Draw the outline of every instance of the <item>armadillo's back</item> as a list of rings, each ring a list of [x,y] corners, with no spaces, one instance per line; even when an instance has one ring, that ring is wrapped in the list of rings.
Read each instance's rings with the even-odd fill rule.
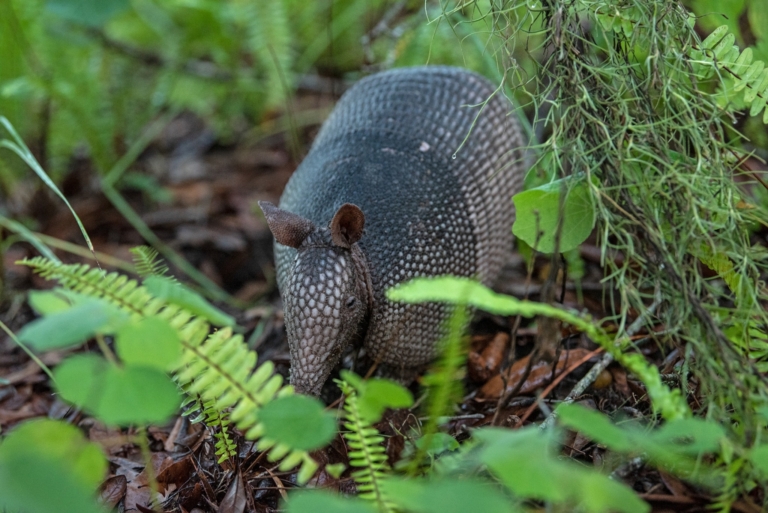
[[[511,227],[515,215],[510,197],[520,189],[524,175],[523,150],[526,143],[510,102],[485,79],[463,69],[443,67],[420,67],[399,69],[373,75],[358,82],[342,98],[316,139],[310,152],[287,185],[280,206],[325,226],[342,203],[356,203],[365,214],[366,230],[360,243],[369,261],[376,303],[365,343],[368,352],[387,363],[409,367],[426,363],[432,356],[435,336],[446,312],[438,305],[396,305],[385,301],[386,288],[415,276],[450,274],[479,277],[487,285],[495,279],[512,242]],[[294,249],[277,247],[278,277],[281,287],[289,271]]]

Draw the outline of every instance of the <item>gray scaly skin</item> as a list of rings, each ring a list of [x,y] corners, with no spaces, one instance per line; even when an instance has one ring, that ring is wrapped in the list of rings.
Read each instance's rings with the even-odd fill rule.
[[[417,67],[379,73],[359,81],[341,99],[314,142],[312,149],[287,184],[278,208],[268,202],[259,202],[275,239],[278,285],[284,299],[285,319],[291,358],[291,382],[299,392],[317,395],[343,353],[351,344],[362,344],[364,354],[383,374],[407,381],[432,360],[449,311],[446,306],[434,303],[411,305],[390,302],[385,298],[386,289],[415,277],[443,275],[474,276],[488,286],[494,282],[512,245],[511,226],[515,217],[511,196],[520,189],[526,168],[523,152],[526,142],[509,101],[485,79],[463,69],[443,67]]]

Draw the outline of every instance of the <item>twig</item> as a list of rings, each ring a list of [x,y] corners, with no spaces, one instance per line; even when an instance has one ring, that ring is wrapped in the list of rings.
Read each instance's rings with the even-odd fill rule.
[[[590,386],[591,386],[599,375],[614,359],[611,353],[606,353],[575,386],[565,399],[561,402],[564,404],[570,404],[586,390]],[[653,303],[632,323],[626,331],[626,336],[632,337],[642,328],[647,317],[653,314],[662,301],[660,289],[658,286],[656,290]],[[545,430],[551,427],[554,423],[557,417],[556,413],[553,411],[540,426],[540,430]]]
[[[543,399],[568,375],[584,363],[604,350],[602,347],[600,347],[586,355],[559,374],[544,390],[538,397],[536,402],[529,407],[521,418],[517,426],[522,426],[523,422],[527,419],[540,404]],[[554,366],[556,368],[557,364],[556,362]],[[553,412],[548,415],[552,416]]]

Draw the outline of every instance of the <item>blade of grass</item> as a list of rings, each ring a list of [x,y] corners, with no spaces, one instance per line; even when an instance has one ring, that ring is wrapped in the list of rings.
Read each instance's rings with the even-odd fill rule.
[[[34,171],[47,187],[53,191],[66,205],[74,217],[89,248],[95,259],[95,250],[82,222],[67,199],[50,178],[37,161],[34,156],[13,127],[8,119],[0,115],[0,123],[10,134],[14,141],[6,139],[0,139],[0,148],[6,148],[15,153]]]

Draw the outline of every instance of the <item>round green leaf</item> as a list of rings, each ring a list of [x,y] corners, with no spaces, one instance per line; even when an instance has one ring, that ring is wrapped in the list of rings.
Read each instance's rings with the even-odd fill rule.
[[[494,487],[489,483],[474,479],[451,479],[444,478],[432,481],[422,480],[388,479],[382,484],[387,497],[394,502],[404,510],[416,513],[462,513],[472,511],[479,511],[485,513],[508,513],[520,510],[511,503],[500,490]]]
[[[607,446],[613,450],[627,452],[637,449],[636,440],[626,431],[614,425],[606,415],[575,404],[561,404],[557,409],[558,417],[561,424],[581,433],[591,439]]]
[[[74,305],[61,293],[61,289],[56,289],[49,291],[30,291],[28,297],[28,301],[31,307],[40,315],[48,315],[64,311],[69,309]]]
[[[0,447],[0,462],[7,462],[9,458],[22,458],[38,455],[50,460],[56,460],[66,465],[68,474],[72,476],[86,488],[95,489],[104,478],[107,470],[107,462],[99,447],[95,444],[88,441],[79,429],[65,422],[46,419],[28,421],[12,431],[5,439]]]
[[[54,375],[56,387],[63,399],[70,403],[93,411],[107,370],[107,362],[101,357],[95,354],[74,355],[60,363],[54,370]]]
[[[320,491],[300,491],[290,494],[285,509],[288,513],[374,513],[375,510],[371,504],[358,498],[343,497],[326,492]]]
[[[615,481],[604,475],[578,467],[573,466],[573,472],[562,485],[570,485],[575,501],[583,507],[584,511],[598,513],[618,512],[623,513],[646,513],[651,510],[650,505],[644,501],[630,488],[625,484]]]
[[[141,365],[169,371],[181,356],[181,345],[177,331],[165,320],[158,317],[148,317],[132,323],[123,325],[116,333],[116,351],[124,363],[134,365]]]
[[[560,209],[560,195],[566,191],[562,214],[563,218],[560,236],[559,252],[565,252],[577,247],[590,235],[596,220],[596,215],[586,183],[582,182],[571,186],[563,179],[517,194],[513,198],[516,208],[516,218],[513,228],[513,233],[538,251],[545,253],[555,252],[555,239]]]
[[[119,425],[159,423],[164,421],[177,410],[180,403],[177,387],[165,373],[151,367],[127,366],[119,368],[94,355],[81,355],[66,360],[56,368],[54,375],[58,389],[64,399],[85,409],[108,424]]]
[[[45,350],[69,347],[82,343],[97,333],[108,333],[124,322],[126,316],[104,300],[89,299],[68,309],[51,314],[27,324],[19,334],[20,340],[27,342],[36,350]]]
[[[413,403],[412,393],[401,385],[392,381],[378,378],[366,380],[364,388],[360,393],[358,401],[360,414],[362,418],[371,422],[375,422],[380,419],[384,411],[388,408],[405,408],[410,407]]]
[[[142,367],[132,367],[118,368],[110,365],[104,385],[104,394],[97,411],[98,415],[106,422],[111,424],[122,425],[137,423],[161,423],[168,419],[178,408],[180,404],[180,398],[178,390],[173,381],[164,373],[154,368]]]
[[[264,427],[264,436],[299,450],[313,450],[324,446],[332,440],[336,432],[336,422],[334,416],[324,410],[323,406],[318,400],[304,395],[289,395],[270,402],[259,412],[259,419]]]

